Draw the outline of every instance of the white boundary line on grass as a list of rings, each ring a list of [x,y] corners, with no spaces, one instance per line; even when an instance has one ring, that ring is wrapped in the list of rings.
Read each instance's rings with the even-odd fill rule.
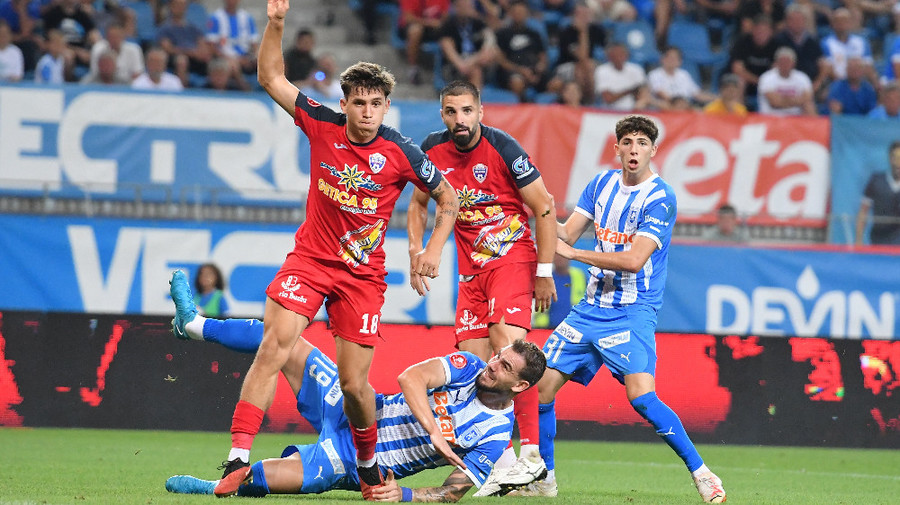
[[[893,481],[900,481],[900,475],[888,475],[833,472],[786,469],[766,468],[757,468],[727,467],[717,466],[716,469],[725,468],[731,471],[738,471],[751,473],[772,472],[784,473],[802,475],[809,475],[844,478],[860,478],[875,479]],[[684,464],[672,463],[661,463],[626,461],[594,460],[567,460],[567,462],[579,464],[593,464],[611,466],[633,466],[648,467],[671,468],[683,468]]]

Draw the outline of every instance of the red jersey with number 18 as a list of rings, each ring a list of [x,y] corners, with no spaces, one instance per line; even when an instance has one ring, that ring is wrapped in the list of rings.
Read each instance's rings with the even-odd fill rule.
[[[468,151],[457,150],[448,130],[431,133],[422,144],[422,148],[457,192],[460,208],[454,231],[458,254],[459,272],[463,275],[471,275],[509,263],[520,262],[536,262],[536,252],[519,188],[526,186],[541,176],[538,170],[531,162],[528,155],[515,139],[502,130],[481,125],[481,138],[475,147]]]
[[[357,144],[350,141],[346,132],[347,115],[331,110],[300,92],[295,105],[295,122],[310,140],[310,186],[307,198],[306,218],[295,234],[295,251],[302,256],[324,259],[341,258],[357,275],[386,275],[382,245],[389,220],[396,201],[407,182],[412,182],[420,189],[429,193],[439,185],[441,177],[429,159],[418,146],[391,127],[381,125],[375,138],[366,144]]]

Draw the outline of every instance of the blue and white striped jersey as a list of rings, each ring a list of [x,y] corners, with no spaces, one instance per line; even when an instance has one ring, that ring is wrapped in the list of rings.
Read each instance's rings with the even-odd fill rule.
[[[447,377],[446,384],[429,392],[429,401],[436,420],[446,439],[467,466],[465,472],[478,488],[482,485],[490,473],[494,463],[510,442],[514,417],[512,405],[503,410],[492,410],[483,405],[476,396],[476,380],[479,374],[486,366],[485,362],[469,352],[458,352],[438,359],[443,365]],[[379,464],[383,468],[390,468],[398,478],[447,464],[445,460],[435,451],[425,430],[414,417],[402,393],[376,396],[378,435],[376,454]]]
[[[253,17],[245,9],[239,9],[233,14],[227,13],[223,7],[210,14],[208,22],[206,38],[213,43],[218,45],[221,51],[227,56],[233,57],[250,55],[254,44],[258,42],[260,37]]]
[[[658,310],[661,306],[667,271],[668,248],[677,213],[676,199],[673,189],[656,174],[635,187],[622,185],[621,169],[601,172],[588,184],[580,197],[575,210],[593,220],[595,229],[594,244],[596,252],[617,252],[630,250],[635,235],[647,236],[656,242],[657,247],[639,273],[610,270],[590,267],[590,276],[584,300],[588,303],[600,307],[619,307],[632,304],[646,304]]]

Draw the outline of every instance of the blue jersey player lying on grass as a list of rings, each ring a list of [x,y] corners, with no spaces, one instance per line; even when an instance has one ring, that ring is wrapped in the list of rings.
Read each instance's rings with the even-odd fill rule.
[[[536,384],[545,370],[545,356],[535,344],[517,340],[486,363],[473,354],[462,352],[427,360],[411,366],[398,377],[401,393],[375,396],[378,432],[377,457],[386,482],[372,493],[376,501],[456,502],[474,485],[480,487],[489,475],[493,464],[507,446],[512,434],[514,396]],[[280,457],[253,463],[249,480],[239,488],[237,495],[260,496],[273,493],[290,494],[320,493],[331,490],[360,490],[356,468],[356,451],[342,406],[343,399],[335,364],[319,350],[301,339],[294,347],[283,372],[297,399],[299,411],[320,434],[315,444],[287,446]],[[184,273],[175,272],[172,283],[172,293],[177,309],[174,324],[176,335],[201,336],[205,325],[227,334],[229,348],[252,353],[262,337],[262,323],[254,320],[213,320],[197,316]],[[440,487],[412,489],[401,487],[396,479],[448,464],[434,446],[448,444],[461,461]],[[166,480],[166,489],[173,493],[213,494],[216,482],[179,474]],[[200,333],[194,331],[192,321],[201,323]]]

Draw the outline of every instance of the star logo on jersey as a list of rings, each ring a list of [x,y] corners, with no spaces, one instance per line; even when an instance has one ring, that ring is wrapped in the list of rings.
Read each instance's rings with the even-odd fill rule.
[[[462,189],[457,189],[457,194],[460,205],[463,208],[469,208],[480,203],[491,202],[497,200],[497,196],[495,195],[483,193],[481,190],[471,189],[465,184]]]
[[[380,153],[374,153],[369,155],[369,166],[373,173],[378,173],[385,167],[386,163],[386,157]]]
[[[473,174],[475,178],[479,183],[483,183],[486,179],[488,172],[488,166],[482,163],[479,163],[472,167]]]
[[[371,178],[358,169],[358,165],[349,166],[345,164],[344,169],[339,171],[335,167],[327,166],[330,173],[339,179],[338,184],[344,185],[346,189],[356,191],[361,188],[373,191],[378,191],[383,187],[372,181]]]

